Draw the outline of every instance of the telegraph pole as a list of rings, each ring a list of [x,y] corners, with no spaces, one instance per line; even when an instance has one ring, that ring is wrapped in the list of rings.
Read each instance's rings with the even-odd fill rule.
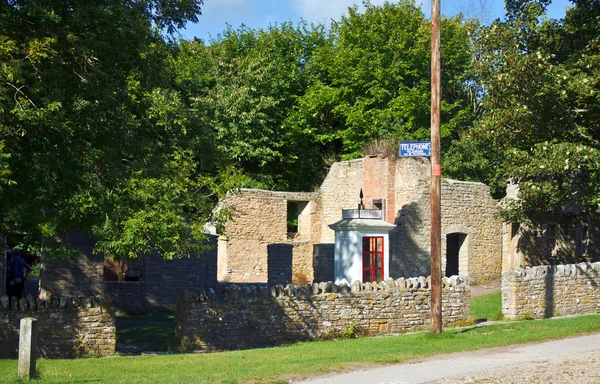
[[[432,0],[432,43],[431,66],[431,178],[431,200],[430,204],[431,210],[430,216],[431,226],[430,238],[431,244],[430,252],[431,256],[431,303],[432,333],[441,334],[442,330],[442,311],[441,250],[441,177],[442,173],[440,141],[440,125],[441,73],[440,38],[440,0]]]

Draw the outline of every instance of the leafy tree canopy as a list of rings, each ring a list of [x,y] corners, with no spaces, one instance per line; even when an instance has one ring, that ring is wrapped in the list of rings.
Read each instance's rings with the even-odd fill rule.
[[[518,220],[539,215],[551,215],[561,212],[579,212],[600,211],[600,65],[600,2],[587,0],[575,1],[563,20],[545,19],[545,8],[550,1],[508,1],[506,6],[509,12],[506,21],[496,21],[489,27],[481,30],[478,47],[480,58],[475,65],[485,91],[480,102],[485,112],[474,128],[464,139],[461,145],[479,148],[486,159],[479,164],[489,168],[481,171],[493,185],[503,185],[510,179],[520,184],[519,200],[512,202],[505,211],[506,218]]]
[[[89,2],[46,1],[11,1],[0,3],[0,182],[0,208],[3,228],[23,231],[36,241],[75,229],[84,231],[98,239],[97,250],[106,251],[116,257],[135,257],[155,250],[168,258],[197,251],[201,243],[190,241],[190,236],[200,241],[203,224],[211,217],[215,201],[227,187],[229,178],[219,176],[224,171],[209,160],[217,157],[210,133],[200,126],[174,86],[170,68],[171,50],[160,34],[162,29],[171,32],[188,21],[195,21],[202,1],[141,1],[96,0]]]
[[[323,26],[292,25],[287,23],[270,27],[266,30],[230,29],[208,45],[201,41],[181,42],[176,59],[177,81],[193,108],[206,118],[205,124],[216,133],[218,147],[246,176],[245,186],[272,189],[309,190],[317,186],[325,175],[327,163],[340,158],[349,159],[361,156],[363,145],[373,140],[385,138],[413,140],[429,139],[430,133],[430,44],[431,26],[413,0],[403,0],[396,4],[387,3],[378,7],[365,3],[366,11],[360,14],[355,7],[349,10],[349,15],[326,30]],[[472,124],[474,118],[471,69],[473,24],[458,17],[442,19],[443,76],[442,135],[447,146]]]

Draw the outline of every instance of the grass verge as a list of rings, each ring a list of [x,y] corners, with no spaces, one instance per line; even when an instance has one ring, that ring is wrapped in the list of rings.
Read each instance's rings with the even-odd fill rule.
[[[491,321],[503,320],[501,297],[501,292],[490,294],[474,298],[471,301],[471,306],[470,313],[472,318],[479,322],[484,320]]]
[[[177,347],[177,343],[175,335],[175,328],[174,315],[173,311],[164,310],[145,313],[135,314],[118,314],[116,319],[117,333],[117,342],[121,344],[134,346],[141,350],[162,351],[173,351]]]
[[[571,318],[549,319],[457,329],[448,329],[439,336],[428,333],[422,333],[385,337],[300,343],[291,346],[207,354],[192,354],[68,360],[38,360],[39,379],[35,383],[76,383],[87,382],[116,384],[121,383],[153,383],[166,382],[189,383],[283,383],[283,378],[296,377],[301,378],[316,374],[341,371],[355,365],[400,363],[408,360],[440,354],[554,339],[600,331],[600,314]],[[17,360],[0,360],[0,379],[7,383],[16,383]]]

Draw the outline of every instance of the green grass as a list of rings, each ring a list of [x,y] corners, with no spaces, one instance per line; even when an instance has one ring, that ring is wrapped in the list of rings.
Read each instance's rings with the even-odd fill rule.
[[[491,294],[478,297],[471,300],[471,317],[476,320],[502,320],[503,316],[502,313],[501,292]]]
[[[162,351],[171,351],[175,350],[177,343],[175,335],[175,328],[174,315],[173,311],[163,310],[146,313],[134,314],[118,314],[116,319],[117,333],[117,343],[136,346],[143,350]]]
[[[595,332],[600,332],[600,314],[571,318],[549,319],[458,329],[448,329],[439,336],[428,333],[423,333],[384,337],[300,343],[291,346],[218,353],[127,357],[68,360],[40,360],[37,367],[41,377],[34,383],[80,383],[85,382],[117,384],[122,383],[241,383],[251,381],[258,383],[282,383],[284,379],[292,377],[301,378],[316,374],[339,371],[354,365],[400,363],[409,360],[439,354],[553,339]],[[0,360],[0,381],[16,383],[17,360]]]

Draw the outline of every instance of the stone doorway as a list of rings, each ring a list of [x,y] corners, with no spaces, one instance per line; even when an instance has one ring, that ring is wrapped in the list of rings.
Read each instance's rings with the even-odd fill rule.
[[[451,233],[446,235],[446,252],[445,275],[447,277],[458,275],[464,271],[460,271],[460,265],[466,261],[468,257],[468,238],[467,234],[461,233]]]

